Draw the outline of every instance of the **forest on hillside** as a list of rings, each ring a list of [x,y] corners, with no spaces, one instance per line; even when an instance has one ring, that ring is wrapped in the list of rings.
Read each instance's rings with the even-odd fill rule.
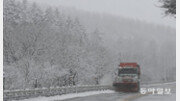
[[[150,24],[141,21],[107,15],[101,15],[80,11],[76,11],[75,13],[71,13],[59,7],[52,7],[42,8],[39,4],[31,3],[26,0],[21,1],[11,0],[4,0],[3,9],[3,61],[4,83],[4,89],[22,89],[26,88],[49,87],[76,85],[85,85],[104,84],[111,83],[114,73],[114,71],[118,66],[120,62],[130,61],[139,63],[142,69],[142,82],[162,82],[175,81],[175,71],[176,66],[175,62],[176,58],[175,47],[175,29],[163,26]]]

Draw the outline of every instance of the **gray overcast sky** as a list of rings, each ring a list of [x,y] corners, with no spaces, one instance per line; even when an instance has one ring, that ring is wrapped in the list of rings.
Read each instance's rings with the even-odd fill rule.
[[[53,6],[51,5],[57,6],[61,5],[63,6],[74,7],[78,9],[82,9],[86,11],[90,11],[104,13],[108,13],[114,15],[118,15],[130,18],[133,18],[142,20],[153,23],[169,26],[175,28],[175,18],[167,16],[165,17],[163,14],[164,10],[158,7],[160,3],[158,1],[160,0],[28,0],[31,1],[35,1],[41,3],[47,4]]]

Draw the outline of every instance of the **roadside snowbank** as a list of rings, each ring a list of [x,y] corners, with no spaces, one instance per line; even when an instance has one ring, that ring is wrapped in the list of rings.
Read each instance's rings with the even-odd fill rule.
[[[32,98],[21,100],[18,101],[47,101],[62,100],[69,99],[79,97],[84,97],[94,95],[108,93],[114,93],[114,91],[110,90],[106,90],[102,91],[91,91],[78,93],[74,93],[61,95],[54,96],[48,97],[40,97]]]

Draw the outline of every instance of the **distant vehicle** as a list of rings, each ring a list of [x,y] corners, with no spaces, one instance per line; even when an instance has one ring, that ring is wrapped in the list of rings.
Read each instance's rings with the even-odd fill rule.
[[[113,83],[113,87],[114,87],[116,91],[128,91],[139,92],[140,88],[140,66],[136,63],[120,63],[118,70],[116,74],[116,75],[115,79]]]

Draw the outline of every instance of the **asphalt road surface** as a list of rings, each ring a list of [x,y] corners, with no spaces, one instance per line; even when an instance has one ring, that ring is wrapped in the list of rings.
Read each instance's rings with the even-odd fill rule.
[[[116,92],[118,93],[106,94],[100,94],[91,96],[83,97],[69,99],[63,100],[58,100],[61,101],[122,101],[119,99],[122,99],[129,96],[130,95],[134,95],[138,93],[132,93],[134,94],[130,93],[129,94],[121,93]]]

